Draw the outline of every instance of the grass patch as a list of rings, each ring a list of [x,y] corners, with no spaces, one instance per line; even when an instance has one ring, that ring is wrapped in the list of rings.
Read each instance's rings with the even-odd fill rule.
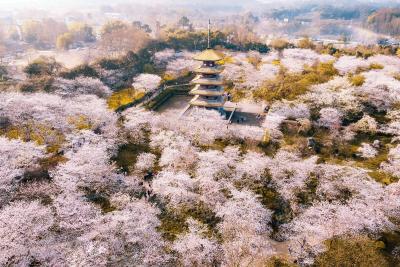
[[[28,142],[32,141],[39,145],[45,145],[48,153],[55,153],[59,151],[62,145],[65,141],[65,137],[62,132],[50,126],[31,121],[21,125],[9,125],[2,129],[0,129],[0,134],[10,139],[18,139]]]
[[[253,97],[258,100],[262,100],[270,102],[283,99],[292,100],[296,99],[297,97],[306,93],[312,85],[324,83],[328,81],[333,77],[339,73],[333,66],[333,61],[328,63],[319,63],[305,69],[302,73],[292,73],[283,68],[280,71],[275,78],[265,81],[262,86],[253,92]]]
[[[273,230],[273,235],[278,234],[279,226],[283,224],[291,221],[293,217],[293,213],[289,203],[278,193],[271,183],[271,176],[268,171],[265,171],[262,180],[257,182],[245,179],[235,182],[235,187],[241,190],[244,188],[248,188],[252,191],[257,195],[259,200],[263,206],[273,211],[271,226]]]
[[[311,173],[307,180],[305,184],[305,189],[297,192],[296,194],[297,200],[298,203],[306,207],[312,206],[312,202],[316,199],[316,191],[319,184],[319,182],[318,178],[315,174]]]
[[[342,239],[336,238],[326,241],[327,250],[318,256],[316,257],[315,266],[339,266],[343,267],[366,266],[378,266],[383,267],[390,266],[390,260],[384,250],[385,246],[385,242],[372,240],[366,237],[354,237],[356,238]]]
[[[230,87],[226,87],[225,92],[229,93],[231,96],[231,101],[236,103],[239,102],[247,97],[248,93],[247,95],[248,90],[240,89],[237,88],[232,86],[233,87],[229,86]]]
[[[372,171],[367,174],[376,181],[386,185],[400,181],[399,180],[399,178],[395,177],[394,176],[382,171],[376,170],[377,171]]]
[[[149,146],[147,142],[143,143],[135,144],[137,143],[131,143],[125,144],[120,146],[117,153],[111,160],[115,162],[121,172],[125,173],[130,174],[137,161],[137,158],[139,154],[147,152],[151,152]]]
[[[67,120],[69,124],[73,125],[76,129],[81,130],[89,130],[92,128],[92,124],[90,120],[87,116],[81,115],[77,115],[79,116],[69,116]]]
[[[317,148],[315,152],[320,158],[318,163],[327,162],[340,165],[348,165],[349,161],[354,166],[369,170],[369,176],[375,180],[386,185],[398,181],[398,179],[386,173],[379,171],[381,163],[387,161],[389,151],[391,147],[391,138],[393,137],[377,133],[378,134],[369,134],[361,133],[357,134],[353,140],[349,142],[341,142],[333,138],[327,130],[319,129],[314,133],[314,137],[317,143]],[[372,158],[361,158],[358,154],[358,150],[362,143],[372,144],[374,140],[379,140],[381,145],[376,156]]]
[[[136,90],[137,89],[131,88],[128,88],[115,92],[108,98],[107,103],[109,108],[113,110],[117,110],[138,100],[143,98],[145,96],[145,92]]]
[[[106,195],[92,190],[88,188],[84,188],[85,193],[86,192],[85,196],[87,199],[89,201],[99,206],[100,206],[103,214],[108,213],[113,211],[117,209],[116,208],[112,206],[109,200],[108,196],[106,196]]]
[[[162,234],[163,238],[170,241],[174,241],[179,235],[184,233],[188,231],[188,226],[186,222],[188,218],[192,218],[197,220],[204,224],[208,227],[207,235],[210,237],[212,236],[216,237],[220,240],[220,236],[217,230],[217,224],[222,220],[210,209],[202,202],[201,202],[191,207],[185,207],[175,210],[171,210],[167,208],[162,208],[162,211],[159,217],[161,224],[158,229]]]

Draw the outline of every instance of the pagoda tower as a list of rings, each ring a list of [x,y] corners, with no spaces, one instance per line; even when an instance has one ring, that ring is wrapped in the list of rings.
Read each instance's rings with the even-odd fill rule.
[[[224,106],[225,102],[223,82],[222,77],[221,79],[220,74],[224,68],[217,64],[217,61],[221,60],[222,56],[216,51],[210,48],[210,22],[209,20],[208,33],[208,47],[206,50],[194,57],[194,60],[201,61],[202,65],[198,68],[193,71],[198,75],[190,82],[196,86],[189,93],[195,97],[190,101],[190,106],[196,106],[210,108],[221,108]]]

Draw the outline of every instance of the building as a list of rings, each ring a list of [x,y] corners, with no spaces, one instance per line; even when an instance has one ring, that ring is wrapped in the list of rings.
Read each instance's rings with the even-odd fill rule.
[[[202,65],[198,68],[193,71],[198,75],[190,82],[196,86],[190,91],[190,95],[194,95],[194,98],[190,101],[190,105],[194,106],[210,108],[222,108],[225,103],[223,81],[220,75],[224,68],[216,63],[222,59],[222,55],[216,51],[210,48],[209,44],[206,50],[194,57],[195,60],[202,62]],[[210,41],[207,42],[210,44]]]

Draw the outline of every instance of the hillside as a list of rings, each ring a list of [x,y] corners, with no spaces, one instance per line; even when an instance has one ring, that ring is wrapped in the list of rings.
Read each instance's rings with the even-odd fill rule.
[[[370,29],[379,33],[394,35],[399,35],[400,33],[400,8],[384,8],[386,9],[381,9],[369,16],[368,19],[367,24]]]

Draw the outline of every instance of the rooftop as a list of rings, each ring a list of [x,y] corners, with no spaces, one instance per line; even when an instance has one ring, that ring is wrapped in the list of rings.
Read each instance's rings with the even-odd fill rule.
[[[223,58],[222,54],[212,49],[207,49],[202,52],[194,57],[194,60],[203,61],[218,61],[223,59]]]

